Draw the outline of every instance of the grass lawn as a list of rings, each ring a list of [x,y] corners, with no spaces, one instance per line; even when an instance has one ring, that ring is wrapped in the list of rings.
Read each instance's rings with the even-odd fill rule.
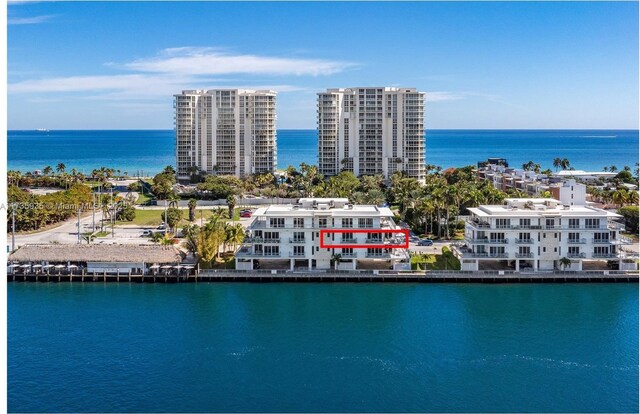
[[[143,194],[139,192],[138,195],[138,199],[136,200],[136,204],[145,204],[151,200],[153,199],[153,197],[147,194]]]
[[[445,247],[443,250],[443,254],[439,255],[426,254],[416,255],[412,256],[411,260],[412,270],[460,270],[460,261]]]
[[[235,269],[235,261],[234,256],[232,252],[226,252],[220,254],[220,258],[215,260],[215,263],[209,264],[211,265],[202,266],[202,268],[217,269]]]
[[[107,237],[110,233],[111,232],[104,230],[106,231],[100,231],[95,233],[94,236],[99,238],[100,237]]]
[[[129,222],[123,221],[117,221],[116,225],[124,225],[131,224],[141,226],[159,226],[164,220],[164,210],[154,209],[155,210],[145,209],[136,209],[136,215],[133,221]],[[189,215],[188,208],[181,208],[183,218],[178,225],[179,228],[187,224],[195,224],[200,225],[202,218],[202,223],[206,223],[213,214],[212,209],[198,209],[195,213],[195,221],[192,223],[188,221]],[[239,210],[238,213],[238,220],[239,218]]]

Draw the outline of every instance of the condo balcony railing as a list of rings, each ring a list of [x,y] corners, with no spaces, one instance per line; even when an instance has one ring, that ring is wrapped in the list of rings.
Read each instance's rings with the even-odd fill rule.
[[[584,244],[586,243],[586,239],[584,238],[580,238],[582,239],[568,239],[567,242],[569,244]]]
[[[298,252],[292,252],[294,253],[289,253],[289,257],[305,257],[305,253],[303,251],[302,253]]]
[[[466,222],[476,228],[487,229],[485,228],[500,229],[522,229],[545,230],[574,230],[578,229],[589,230],[625,230],[624,224],[612,222],[607,224],[593,225],[522,225],[518,224],[502,225],[491,225],[491,223],[482,221],[476,221],[471,219],[467,219]]]
[[[533,253],[529,252],[530,253],[516,253],[515,256],[517,258],[533,258]]]
[[[612,242],[608,239],[591,239],[591,242],[594,244],[609,244]]]
[[[506,258],[508,257],[508,253],[499,253],[477,252],[473,252],[463,251],[462,250],[461,255],[466,258]]]
[[[594,258],[617,258],[618,256],[614,253],[593,253],[592,256]]]
[[[292,243],[306,243],[305,238],[289,238],[289,242]]]
[[[477,221],[469,219],[466,222],[476,227],[481,228],[490,228],[490,223],[487,222]]]
[[[466,241],[472,244],[507,244],[509,243],[509,239],[493,239],[487,238],[475,239],[465,238]]]
[[[586,258],[586,253],[568,253],[567,256],[569,258]]]
[[[369,258],[389,258],[391,254],[387,253],[366,253],[366,257]]]
[[[519,244],[533,244],[534,240],[530,238],[525,238],[523,239],[516,239],[516,243]]]
[[[342,258],[353,258],[357,257],[357,253],[353,252],[354,253],[346,253],[344,252],[340,254]]]
[[[249,250],[240,249],[236,254],[236,257],[281,257],[280,253],[266,253],[258,251],[259,252],[252,252]]]

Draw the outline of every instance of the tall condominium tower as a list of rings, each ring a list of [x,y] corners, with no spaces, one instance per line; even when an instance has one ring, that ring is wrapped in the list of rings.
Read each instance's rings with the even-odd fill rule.
[[[424,181],[425,177],[424,104],[424,93],[412,88],[378,87],[328,89],[325,93],[318,93],[318,119],[319,171],[325,175],[334,175],[344,170],[350,171],[359,176],[381,174],[387,179],[396,171],[404,171],[411,177]]]
[[[179,180],[188,180],[193,172],[202,170],[210,174],[231,175],[242,177],[255,173],[275,171],[277,163],[276,156],[276,113],[275,108],[276,92],[268,90],[221,89],[223,90],[187,90],[174,96],[176,141],[176,167]]]

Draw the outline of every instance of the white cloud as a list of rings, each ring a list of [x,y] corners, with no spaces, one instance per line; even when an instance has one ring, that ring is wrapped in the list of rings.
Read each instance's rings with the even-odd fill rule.
[[[479,92],[467,91],[452,92],[448,91],[433,91],[431,92],[426,92],[426,101],[431,102],[450,101],[467,99],[474,97],[481,98],[490,101],[494,102],[505,103],[500,96],[497,95]]]
[[[18,25],[35,24],[39,24],[48,21],[57,16],[58,15],[39,15],[41,16],[24,17],[20,17],[8,18],[7,23],[9,25]]]
[[[238,77],[234,79],[223,75],[254,73],[263,75],[290,74],[310,75],[327,74],[346,68],[348,64],[317,59],[290,59],[224,54],[221,49],[184,47],[178,48],[164,49],[155,59],[137,60],[122,65],[106,64],[112,67],[117,66],[128,69],[126,74],[71,76],[21,80],[8,84],[9,94],[50,93],[83,93],[85,99],[122,100],[141,100],[168,97],[185,89],[243,88],[255,89],[269,89],[282,92],[305,91],[309,88],[288,84],[268,83],[264,79],[260,81],[250,79],[243,83]]]
[[[465,93],[454,92],[438,91],[432,92],[426,92],[426,99],[425,97],[426,102],[432,102],[447,101],[465,99]]]
[[[139,59],[123,65],[127,69],[142,72],[167,73],[195,75],[255,74],[272,75],[294,75],[298,76],[307,75],[313,76],[330,75],[355,66],[353,63],[318,59],[309,59],[274,57],[245,54],[234,54],[219,48],[180,47],[176,48],[164,49],[159,55],[153,58]]]

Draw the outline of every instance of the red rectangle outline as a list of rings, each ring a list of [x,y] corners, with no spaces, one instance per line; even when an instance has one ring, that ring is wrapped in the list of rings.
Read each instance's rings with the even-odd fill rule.
[[[322,229],[320,232],[320,247],[323,248],[386,248],[390,249],[405,248],[409,248],[409,229],[329,229]],[[332,233],[403,233],[405,236],[405,244],[401,245],[369,244],[324,244],[324,234],[330,234]]]

